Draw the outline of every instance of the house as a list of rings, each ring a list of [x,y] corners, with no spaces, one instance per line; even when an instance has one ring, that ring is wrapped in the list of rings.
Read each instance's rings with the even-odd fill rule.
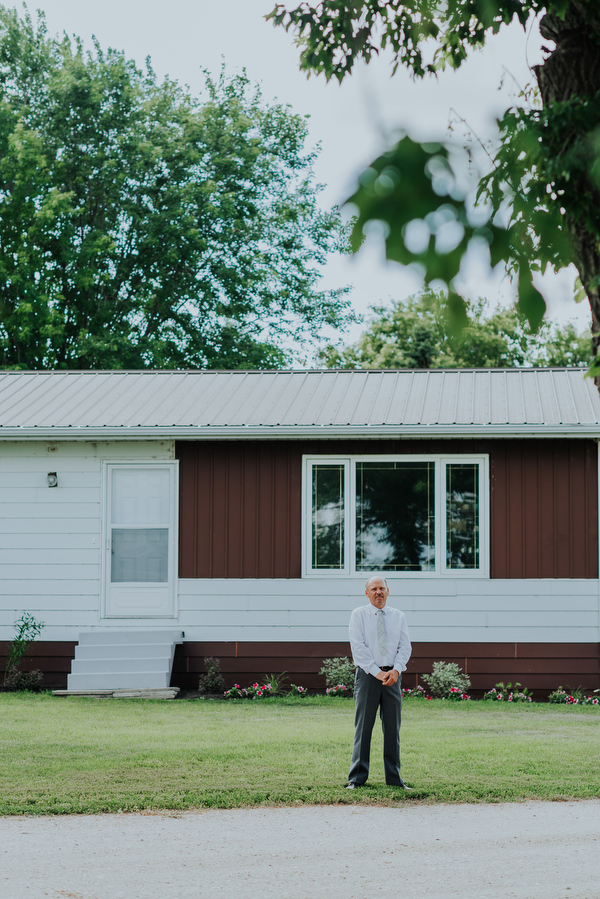
[[[249,683],[267,673],[285,671],[291,680],[312,688],[324,684],[317,674],[324,657],[348,654],[347,627],[350,610],[364,602],[364,579],[375,570],[388,576],[392,603],[406,611],[415,651],[403,684],[413,687],[436,660],[457,661],[479,691],[499,681],[517,681],[542,693],[558,686],[599,688],[598,453],[600,398],[593,382],[576,369],[205,372],[0,372],[0,640],[10,640],[14,622],[24,610],[46,623],[29,663],[43,669],[48,687],[65,687],[79,635],[109,633],[118,641],[131,632],[179,632],[172,683],[195,688],[205,656],[219,656],[227,682]]]

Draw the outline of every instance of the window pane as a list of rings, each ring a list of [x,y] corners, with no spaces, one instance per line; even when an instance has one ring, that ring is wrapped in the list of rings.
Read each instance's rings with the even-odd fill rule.
[[[339,570],[344,568],[344,464],[319,464],[312,467],[312,516],[311,563],[313,569],[332,569]]]
[[[170,472],[163,468],[134,469],[125,468],[112,470],[112,523],[122,525],[159,525],[169,522],[170,480]]]
[[[461,464],[452,463],[446,466],[446,526],[447,530],[446,561],[446,569],[479,569],[479,467],[477,463]]]
[[[112,583],[123,582],[167,583],[168,579],[168,528],[150,529],[135,529],[113,528],[111,548],[112,557],[111,572]]]
[[[356,566],[358,571],[430,571],[435,569],[435,505],[434,500],[435,462],[403,461],[399,462],[358,462],[356,468],[356,488],[357,494],[356,517]]]

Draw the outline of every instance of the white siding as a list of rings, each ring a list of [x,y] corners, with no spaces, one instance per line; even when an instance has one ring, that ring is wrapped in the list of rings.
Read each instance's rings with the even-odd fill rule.
[[[170,440],[158,441],[100,442],[0,442],[0,640],[10,639],[13,634],[13,624],[24,610],[46,623],[41,640],[75,640],[79,630],[103,625],[100,615],[101,525],[101,467],[103,461],[141,461],[170,460],[174,458],[174,443]],[[57,471],[59,487],[47,487],[47,474]]]
[[[494,580],[468,578],[415,580],[391,581],[390,603],[406,612],[412,640],[416,642],[597,642],[600,638],[598,580],[548,580],[544,579]],[[327,579],[312,578],[301,580],[184,579],[179,582],[180,623],[188,640],[209,641],[346,641],[350,611],[365,602],[362,582],[348,578]]]
[[[106,621],[100,618],[101,465],[103,461],[162,461],[174,458],[173,441],[26,443],[0,443],[0,641],[12,638],[14,621],[26,610],[46,623],[43,640],[76,640],[79,631],[99,627],[120,630],[140,626],[139,620]],[[392,580],[390,603],[405,610],[413,641],[418,642],[595,642],[600,640],[598,580],[493,580],[472,577],[414,578]],[[345,577],[310,579],[186,579],[179,581],[179,623],[189,641],[346,641],[350,610],[366,601],[361,580]],[[50,489],[45,481],[48,471],[57,471],[60,486]],[[173,620],[150,620],[143,627],[173,627]]]

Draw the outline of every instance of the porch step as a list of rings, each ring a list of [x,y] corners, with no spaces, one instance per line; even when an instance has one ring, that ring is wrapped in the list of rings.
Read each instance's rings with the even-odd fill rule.
[[[171,687],[164,689],[115,690],[83,690],[79,691],[59,690],[53,690],[53,695],[62,697],[77,696],[92,698],[132,698],[155,699],[165,699],[169,700],[174,699],[180,692],[180,687]]]
[[[67,694],[86,693],[97,691],[115,691],[164,690],[169,689],[175,646],[183,641],[183,630],[167,630],[130,631],[120,630],[116,631],[93,631],[80,633],[70,674],[67,679]]]

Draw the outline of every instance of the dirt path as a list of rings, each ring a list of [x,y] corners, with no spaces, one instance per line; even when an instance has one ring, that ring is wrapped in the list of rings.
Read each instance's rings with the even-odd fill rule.
[[[115,899],[264,899],[371,899],[375,897],[417,899],[424,897],[472,899],[600,899],[600,800],[582,802],[420,806],[407,803],[398,808],[317,807],[176,813],[0,819],[0,898],[5,899]]]

